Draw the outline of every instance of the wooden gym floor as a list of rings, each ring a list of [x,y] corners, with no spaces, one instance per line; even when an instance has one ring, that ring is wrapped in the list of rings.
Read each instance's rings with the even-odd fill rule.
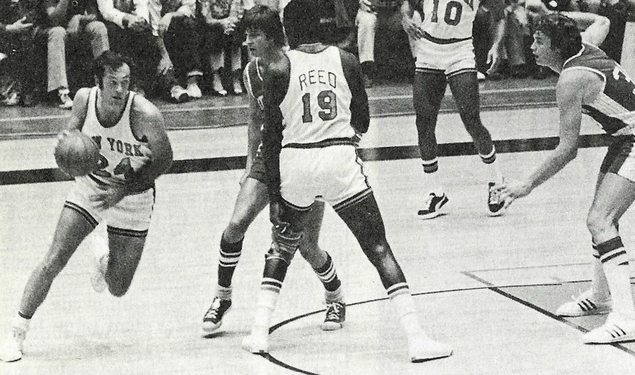
[[[449,197],[448,214],[427,222],[414,217],[423,202],[422,170],[418,156],[414,118],[408,111],[408,86],[373,87],[370,92],[375,116],[361,145],[367,170],[386,223],[388,239],[408,279],[424,328],[434,337],[455,346],[452,357],[415,365],[408,362],[405,340],[376,273],[338,217],[327,208],[320,243],[333,257],[348,300],[347,322],[341,331],[322,332],[319,327],[323,312],[321,285],[307,264],[298,255],[292,264],[274,317],[270,356],[255,356],[242,350],[240,344],[250,327],[270,233],[267,213],[260,215],[247,233],[242,257],[234,278],[234,307],[225,320],[221,333],[205,337],[199,326],[213,295],[219,240],[233,209],[246,148],[243,98],[233,98],[227,103],[183,107],[164,106],[177,161],[171,173],[159,179],[156,208],[145,252],[129,293],[121,299],[93,292],[88,277],[90,250],[81,247],[55,282],[48,297],[33,319],[22,361],[0,365],[0,374],[298,374],[528,374],[620,375],[635,374],[635,343],[601,346],[582,345],[581,334],[603,323],[603,317],[564,319],[554,316],[555,308],[589,286],[590,237],[584,225],[605,143],[594,124],[585,118],[583,148],[567,168],[527,198],[515,202],[502,218],[489,218],[486,214],[487,189],[483,165],[473,153],[469,139],[450,103],[439,119],[438,136],[444,156],[440,158],[440,169]],[[31,270],[45,253],[70,183],[56,170],[52,154],[53,136],[68,114],[46,109],[33,113],[3,111],[2,125],[21,127],[1,136],[0,148],[0,330],[6,334]],[[507,178],[521,178],[541,162],[556,142],[558,116],[553,104],[552,82],[510,88],[510,82],[497,87],[481,86],[486,108],[481,117],[496,141],[501,166]],[[622,235],[628,247],[635,243],[635,222],[631,211],[621,220]],[[235,120],[224,124],[221,113]]]

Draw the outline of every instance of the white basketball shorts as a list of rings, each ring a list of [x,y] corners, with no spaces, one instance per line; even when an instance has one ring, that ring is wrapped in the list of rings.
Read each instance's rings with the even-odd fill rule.
[[[371,192],[371,188],[363,171],[363,162],[358,156],[354,145],[335,145],[321,148],[282,148],[280,156],[281,197],[287,202],[298,208],[307,208],[317,199],[322,200],[333,206],[339,205],[363,192]]]
[[[86,213],[98,223],[105,221],[109,227],[134,231],[135,232],[145,232],[149,229],[150,221],[155,201],[154,188],[151,188],[142,192],[125,196],[122,200],[112,207],[105,209],[97,207],[96,202],[91,201],[90,197],[99,191],[99,184],[86,175],[82,177],[77,177],[73,186],[68,195],[65,205],[78,211],[83,214]]]

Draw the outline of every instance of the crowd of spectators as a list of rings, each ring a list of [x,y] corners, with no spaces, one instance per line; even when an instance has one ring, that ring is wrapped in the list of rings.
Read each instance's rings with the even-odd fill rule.
[[[244,32],[240,24],[243,12],[257,2],[281,10],[286,0],[0,0],[0,98],[3,104],[31,106],[44,100],[65,109],[72,108],[72,93],[81,87],[92,85],[91,60],[105,50],[110,49],[131,57],[134,65],[134,90],[149,97],[159,97],[178,103],[202,97],[204,93],[217,96],[242,95],[241,72],[249,57],[244,45]],[[361,63],[366,86],[371,87],[378,76],[378,69],[387,72],[390,79],[411,75],[413,63],[412,43],[402,29],[400,9],[402,0],[320,0],[325,40],[357,54]],[[530,50],[532,39],[532,21],[539,14],[555,11],[574,11],[591,12],[605,16],[611,23],[611,32],[601,47],[613,58],[620,62],[625,25],[628,17],[634,13],[635,0],[505,0],[507,21],[504,51],[505,60],[498,72],[482,79],[529,78],[542,79],[552,74],[536,65]],[[479,72],[487,71],[486,57],[492,26],[487,8],[481,5],[474,24],[474,43]]]

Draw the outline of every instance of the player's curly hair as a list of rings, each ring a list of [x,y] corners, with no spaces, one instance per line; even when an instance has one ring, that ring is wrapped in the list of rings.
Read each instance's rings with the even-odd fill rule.
[[[264,5],[258,4],[247,10],[246,10],[241,21],[245,30],[257,30],[262,31],[267,38],[272,39],[277,46],[282,47],[287,44],[286,42],[283,25],[278,12]]]
[[[99,87],[103,89],[103,79],[105,72],[107,66],[114,70],[118,69],[125,64],[129,67],[132,73],[134,66],[132,60],[118,53],[114,52],[110,50],[106,50],[96,58],[93,62],[92,71],[98,82]]]
[[[535,31],[540,31],[550,38],[551,42],[551,48],[555,50],[559,50],[562,58],[567,59],[576,54],[582,49],[582,38],[576,22],[572,19],[560,13],[556,12],[539,17],[534,26]]]

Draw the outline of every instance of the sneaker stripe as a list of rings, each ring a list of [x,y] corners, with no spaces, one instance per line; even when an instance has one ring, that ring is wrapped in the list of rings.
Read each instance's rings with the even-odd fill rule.
[[[615,334],[612,334],[614,338],[615,338],[627,335],[626,334],[626,333],[623,329],[616,325],[613,325],[611,328],[613,329],[613,333]]]
[[[595,304],[591,301],[588,299],[583,299],[578,302],[578,304],[582,310],[586,312],[587,311],[593,310],[597,308]]]

